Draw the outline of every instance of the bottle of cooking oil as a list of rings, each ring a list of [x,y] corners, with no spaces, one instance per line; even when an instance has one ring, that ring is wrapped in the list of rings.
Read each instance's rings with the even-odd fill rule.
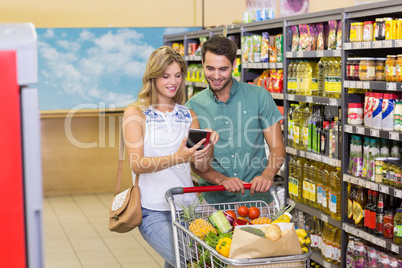
[[[310,63],[312,71],[311,88],[311,95],[316,96],[318,96],[318,63],[314,61],[310,62]]]
[[[323,222],[322,225],[322,230],[320,248],[320,252],[323,259],[325,258],[325,249],[328,237],[329,227],[328,223]]]
[[[302,133],[303,147],[302,149],[307,151],[308,149],[309,141],[310,137],[309,132],[309,121],[310,117],[312,114],[312,105],[308,105],[310,106],[306,106],[303,111],[303,120]]]
[[[312,94],[311,90],[312,78],[312,67],[309,61],[305,61],[302,76],[302,91],[305,93],[302,95],[306,95],[311,96]]]
[[[324,92],[324,96],[329,97],[333,96],[332,95],[332,81],[333,69],[333,65],[332,58],[327,58],[327,59],[324,63],[325,84]]]
[[[303,168],[303,198],[306,204],[310,205],[311,207],[311,198],[310,193],[311,195],[310,187],[311,183],[310,176],[310,168],[311,162],[312,161],[308,160],[304,163]]]
[[[301,104],[294,109],[293,113],[294,127],[293,125],[294,133],[294,139],[293,137],[294,143],[294,148],[299,149],[304,149],[303,142],[303,126],[304,122],[303,111],[306,107],[306,103],[302,102]]]
[[[322,176],[323,183],[322,194],[322,208],[324,213],[330,214],[329,211],[329,193],[331,189],[330,184],[330,174],[332,170],[333,172],[333,167],[329,165],[325,165]]]
[[[325,251],[324,260],[327,262],[331,263],[333,262],[332,255],[333,251],[333,247],[335,231],[334,227],[328,224],[328,228],[326,240]]]
[[[297,91],[297,70],[298,64],[299,62],[295,60],[293,66],[293,71],[292,69],[293,74],[292,85],[292,90],[293,94],[298,94]]]
[[[296,68],[296,87],[295,94],[302,95],[301,87],[302,75],[303,66],[304,62],[303,61],[299,61]]]
[[[341,220],[341,215],[340,217],[341,211],[341,169],[340,167],[336,167],[336,171],[330,173],[330,180],[331,190],[329,193],[329,211],[332,218],[339,221]]]
[[[293,65],[296,63],[293,61],[291,61],[288,67],[287,82],[287,93],[290,94],[294,94],[293,85],[294,74],[293,71]]]
[[[341,260],[341,246],[340,241],[341,231],[339,228],[335,228],[334,240],[333,245],[333,263],[336,264],[340,264]]]
[[[312,163],[310,167],[310,192],[311,206],[315,208],[318,208],[317,197],[317,183],[318,185],[317,177],[317,173],[319,165],[320,164],[316,161],[312,161]]]
[[[317,95],[320,96],[324,96],[325,88],[325,66],[326,58],[324,57],[320,59],[320,60],[318,63],[318,75],[317,88]]]
[[[293,113],[297,105],[295,103],[291,103],[290,106],[288,113],[288,146],[294,147],[294,122]]]
[[[335,57],[333,63],[334,61],[333,67],[334,71],[333,82],[333,97],[336,98],[340,98],[341,96],[341,58],[337,57],[336,59]]]
[[[305,203],[305,201],[303,197],[303,177],[304,165],[306,161],[307,163],[307,159],[299,157],[296,162],[296,170],[295,179],[297,180],[298,190],[298,196],[296,199],[297,202],[300,202]]]
[[[295,164],[297,156],[292,156],[290,159],[288,166],[289,166],[288,173],[289,171],[288,178],[288,190],[290,199],[295,200],[294,187],[295,182],[294,184],[295,177],[294,179],[295,173],[295,168],[296,168]]]

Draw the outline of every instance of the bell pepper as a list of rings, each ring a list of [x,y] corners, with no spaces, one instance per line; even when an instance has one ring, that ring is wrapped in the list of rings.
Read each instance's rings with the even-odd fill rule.
[[[224,256],[224,257],[228,258],[229,256],[230,249],[232,241],[232,239],[228,237],[224,237],[219,240],[218,243],[216,247],[217,252]]]
[[[249,221],[237,218],[238,219],[234,219],[233,223],[233,227],[237,226],[246,225],[252,225]]]

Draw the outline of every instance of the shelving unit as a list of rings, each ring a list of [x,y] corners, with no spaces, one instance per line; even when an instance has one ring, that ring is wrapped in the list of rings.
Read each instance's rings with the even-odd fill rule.
[[[347,223],[347,184],[351,183],[402,199],[402,190],[380,183],[373,182],[347,174],[347,169],[349,162],[349,143],[351,135],[358,135],[388,139],[402,142],[402,132],[388,131],[361,126],[347,124],[347,109],[350,98],[347,92],[349,88],[387,92],[402,92],[402,83],[378,81],[355,81],[345,80],[346,75],[346,59],[350,56],[383,56],[389,54],[401,54],[402,40],[390,40],[350,43],[349,38],[350,23],[360,21],[373,20],[377,17],[402,17],[402,6],[400,0],[395,0],[344,8],[277,19],[230,26],[226,27],[228,35],[233,34],[239,37],[267,32],[271,34],[283,33],[283,62],[277,63],[256,63],[242,62],[242,72],[241,81],[248,82],[259,76],[264,70],[272,68],[283,69],[283,93],[271,93],[274,100],[284,106],[284,124],[283,128],[285,143],[287,145],[287,115],[291,102],[303,102],[321,105],[341,107],[342,137],[341,160],[306,151],[300,150],[287,146],[286,151],[289,156],[293,155],[327,164],[336,167],[341,167],[342,178],[341,187],[341,221],[333,220],[331,216],[317,209],[301,203],[297,203],[289,198],[286,199],[289,204],[294,204],[297,209],[324,221],[342,230],[341,241],[342,249],[341,253],[342,261],[340,265],[325,262],[319,252],[313,252],[311,259],[326,267],[346,267],[346,252],[349,233],[372,243],[401,255],[402,251],[401,247],[393,244],[389,239],[374,237],[362,231]],[[287,93],[287,68],[292,60],[317,60],[323,57],[341,57],[342,65],[342,93],[341,98],[330,98],[326,97],[297,95]],[[342,49],[317,51],[290,51],[287,31],[290,26],[302,24],[325,22],[331,20],[342,20]],[[201,36],[210,36],[222,34],[225,27],[218,27],[218,28],[169,36],[165,36],[165,44],[170,44],[174,41],[183,40],[186,44],[191,40],[196,40]],[[281,174],[287,182],[289,176],[288,169],[289,157],[285,161],[285,168]],[[188,85],[206,88],[207,84],[199,84],[188,81]],[[202,60],[199,58],[185,58],[187,62]],[[241,54],[240,48],[237,55]]]

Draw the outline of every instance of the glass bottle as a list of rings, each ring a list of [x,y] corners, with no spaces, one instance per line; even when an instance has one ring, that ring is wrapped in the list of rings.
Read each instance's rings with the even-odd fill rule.
[[[357,192],[356,185],[352,184],[349,183],[349,187],[348,204],[348,223],[353,224],[354,224],[354,219],[353,214],[355,198]]]
[[[368,202],[364,208],[364,231],[368,233],[369,233],[369,229],[370,229],[369,225],[370,217],[370,208],[372,205],[372,190],[368,190]]]
[[[383,234],[383,228],[384,212],[384,195],[383,193],[379,193],[378,201],[377,205],[376,216],[376,230],[375,234],[378,236],[382,236]]]
[[[354,205],[353,217],[354,217],[355,226],[359,228],[363,228],[364,226],[364,219],[363,208],[366,206],[367,202],[367,193],[366,195],[365,190],[361,185],[357,186],[357,192]]]
[[[369,208],[369,233],[371,234],[375,234],[376,224],[376,218],[377,206],[378,192],[376,191],[372,191],[372,204]]]

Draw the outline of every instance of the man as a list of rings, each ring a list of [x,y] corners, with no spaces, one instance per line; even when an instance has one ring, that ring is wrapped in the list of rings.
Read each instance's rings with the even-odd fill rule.
[[[220,134],[220,141],[215,145],[214,158],[210,169],[205,172],[200,172],[194,169],[194,172],[202,178],[199,182],[200,185],[223,185],[228,192],[209,192],[202,194],[208,203],[219,203],[258,200],[262,200],[270,204],[273,199],[268,191],[273,184],[273,179],[284,161],[286,153],[280,125],[281,115],[269,92],[261,87],[236,81],[232,77],[232,71],[235,67],[237,47],[232,41],[224,37],[212,37],[202,45],[202,62],[206,79],[209,87],[189,100],[185,105],[196,113],[199,120],[201,129],[212,128]],[[249,192],[245,190],[243,184],[252,182],[252,185]],[[270,150],[268,160],[265,150],[264,139]]]

